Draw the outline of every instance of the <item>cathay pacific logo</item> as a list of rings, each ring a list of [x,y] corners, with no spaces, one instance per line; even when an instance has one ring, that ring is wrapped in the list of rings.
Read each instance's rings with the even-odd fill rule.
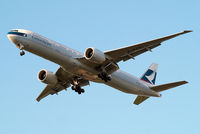
[[[155,82],[157,73],[154,71],[150,69],[148,69],[148,70],[141,79],[142,80],[151,84],[155,85]]]

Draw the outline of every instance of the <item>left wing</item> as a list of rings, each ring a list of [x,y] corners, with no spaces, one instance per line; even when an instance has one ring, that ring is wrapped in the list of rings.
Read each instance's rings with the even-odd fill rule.
[[[52,94],[50,95],[56,94],[64,89],[66,89],[66,87],[59,85],[54,86],[48,85],[47,85],[40,95],[38,97],[36,100],[39,102],[39,101],[50,94]]]
[[[38,96],[36,100],[39,102],[42,99],[50,94],[52,94],[50,95],[56,94],[64,89],[68,88],[69,87],[74,76],[73,75],[68,73],[65,71],[60,67],[57,71],[56,74],[57,77],[59,82],[55,85],[47,85],[40,95]]]
[[[153,40],[142,43],[121,48],[105,52],[105,55],[109,56],[110,58],[116,62],[118,62],[122,60],[125,61],[135,57],[138,55],[139,55],[147,51],[151,51],[154,48],[161,45],[161,43],[165,41],[173,38],[186,33],[193,32],[191,31],[185,31],[175,34]]]

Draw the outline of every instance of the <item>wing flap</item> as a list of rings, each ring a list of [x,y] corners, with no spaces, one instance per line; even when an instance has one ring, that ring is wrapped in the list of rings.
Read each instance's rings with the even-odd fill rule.
[[[137,57],[136,56],[151,50],[154,48],[155,48],[161,45],[162,44],[154,44],[156,45],[152,45],[147,48],[149,49],[142,47],[139,49],[139,48],[134,50],[130,50],[133,52],[128,55],[126,54],[120,57],[120,58],[115,61],[118,62],[121,60],[126,61],[130,59],[131,58]]]

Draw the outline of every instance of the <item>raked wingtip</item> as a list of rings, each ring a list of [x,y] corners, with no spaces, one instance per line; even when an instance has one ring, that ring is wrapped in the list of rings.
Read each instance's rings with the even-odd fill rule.
[[[184,30],[184,33],[194,32],[192,30]]]

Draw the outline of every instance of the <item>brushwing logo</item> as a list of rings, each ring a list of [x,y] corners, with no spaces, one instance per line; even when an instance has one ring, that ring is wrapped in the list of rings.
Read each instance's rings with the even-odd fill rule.
[[[144,75],[142,78],[142,80],[143,80],[151,84],[155,85],[155,82],[157,73],[154,71],[150,69],[148,69],[148,70]]]

